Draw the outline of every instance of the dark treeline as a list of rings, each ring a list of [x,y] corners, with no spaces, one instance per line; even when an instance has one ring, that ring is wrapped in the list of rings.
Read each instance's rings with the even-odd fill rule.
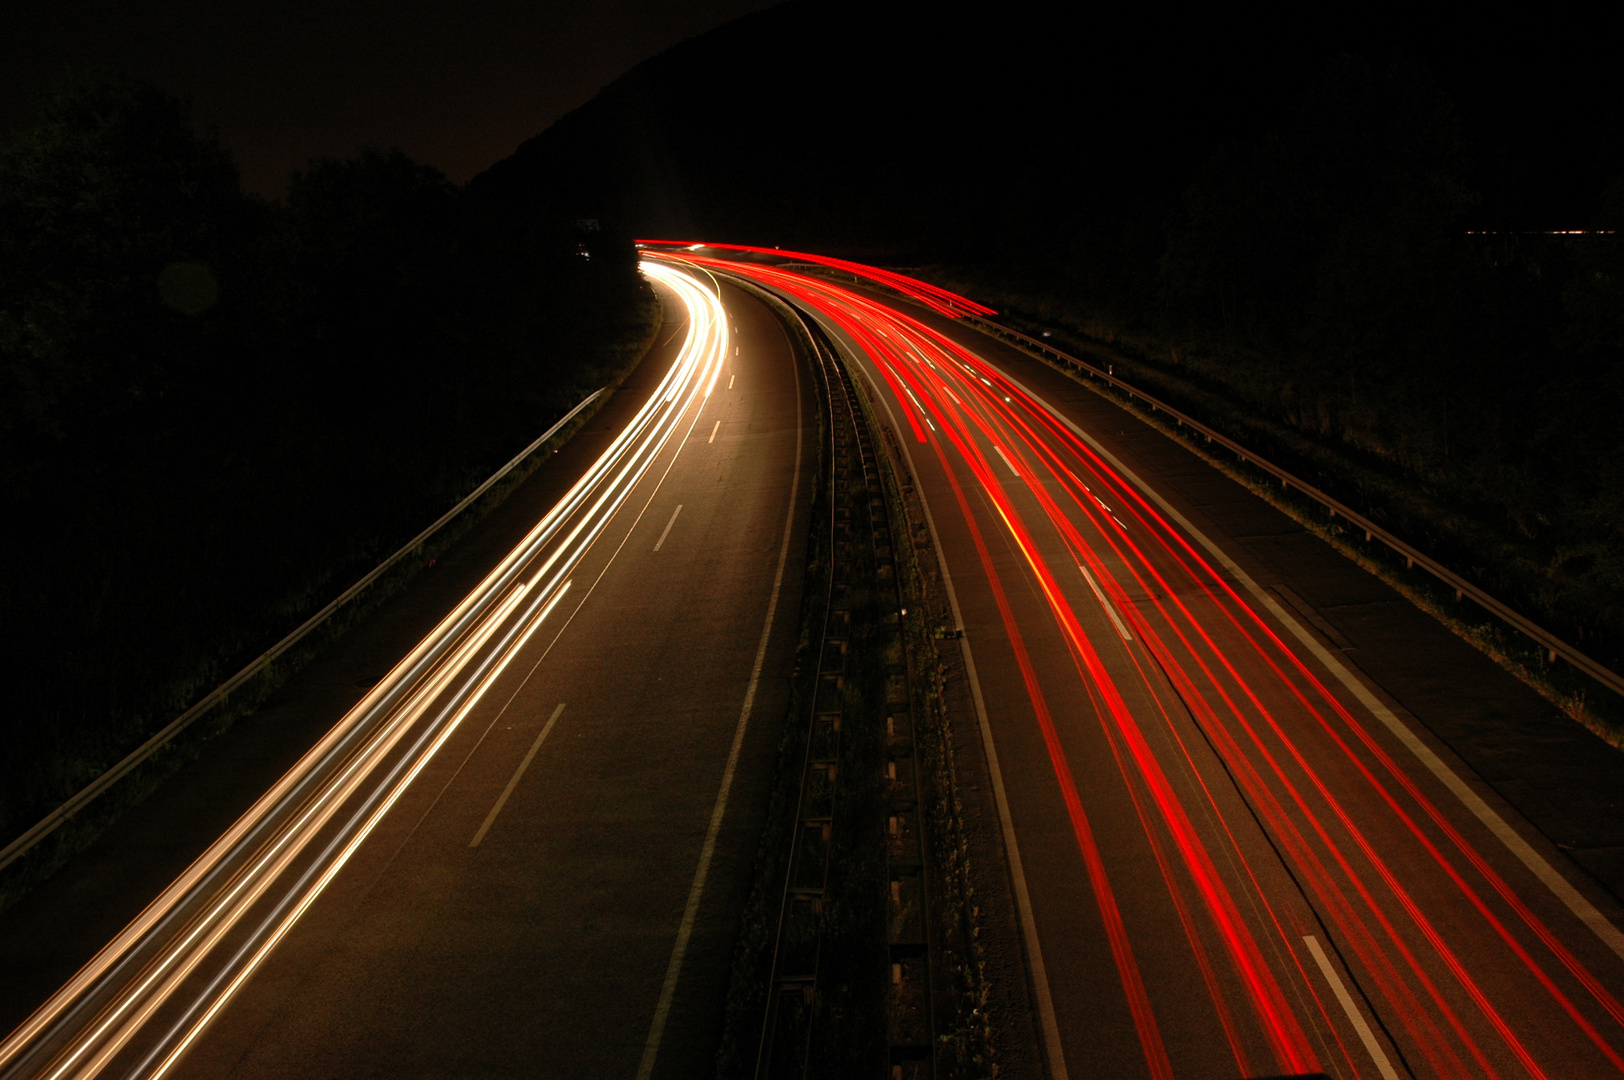
[[[1016,315],[1125,351],[1135,377],[1327,487],[1615,665],[1624,660],[1624,440],[1616,434],[1624,395],[1624,245],[1618,237],[1548,235],[1550,230],[1624,229],[1624,66],[1606,41],[1565,38],[1559,50],[1458,25],[1437,28],[1322,9],[1313,25],[1212,14],[1080,7],[1060,21],[1052,9],[797,2],[745,18],[645,63],[488,173],[483,184],[535,189],[643,235],[800,246],[929,270]]]
[[[1581,191],[1559,217],[1551,204],[1508,216],[1479,169],[1485,148],[1472,140],[1457,97],[1427,65],[1405,54],[1333,57],[1293,95],[1277,125],[1257,136],[1224,143],[1194,165],[1177,197],[1157,208],[1158,241],[1142,250],[1105,243],[1115,265],[1076,251],[1049,262],[1047,282],[1026,271],[1001,274],[1001,293],[1012,306],[1120,347],[1141,360],[1141,375],[1215,419],[1528,611],[1618,662],[1624,651],[1624,445],[1617,433],[1624,397],[1624,239],[1609,231],[1624,228],[1624,156],[1612,158],[1616,173],[1579,177]],[[1556,224],[1586,235],[1552,235]]]
[[[8,690],[0,736],[0,830],[8,837],[120,757],[235,666],[267,646],[440,513],[613,373],[647,336],[652,312],[628,243],[596,234],[583,246],[572,221],[538,203],[470,193],[396,152],[311,164],[277,204],[243,194],[229,153],[191,127],[184,104],[149,86],[101,75],[75,77],[39,101],[37,124],[0,146],[0,566],[0,657]]]

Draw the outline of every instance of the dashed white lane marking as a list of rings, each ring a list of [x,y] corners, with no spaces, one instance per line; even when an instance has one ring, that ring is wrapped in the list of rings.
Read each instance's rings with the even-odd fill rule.
[[[728,389],[732,389],[736,378],[736,373],[732,375],[730,375],[730,381],[729,379]]]
[[[566,703],[560,703],[555,709],[524,757],[487,816],[470,842],[469,847],[478,847],[518,784],[521,778],[564,710]]]
[[[713,443],[716,436],[719,430],[720,420],[718,419],[713,427],[713,431],[712,432],[707,440],[707,443]]]
[[[653,548],[655,552],[660,551],[674,524],[684,505],[678,504]]]
[[[1010,470],[1018,479],[1021,475],[1001,448],[995,445],[994,449]]]
[[[1385,1080],[1399,1080],[1398,1074],[1334,968],[1316,938],[1306,934],[1303,939],[1378,1069]]]
[[[1124,641],[1133,641],[1132,637],[1125,624],[1092,575],[1080,562],[1077,566]]]

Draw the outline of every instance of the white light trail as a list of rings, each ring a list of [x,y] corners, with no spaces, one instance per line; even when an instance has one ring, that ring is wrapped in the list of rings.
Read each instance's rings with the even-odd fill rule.
[[[160,1077],[173,1067],[349,860],[535,634],[570,589],[570,576],[680,428],[693,425],[721,371],[730,337],[718,294],[681,269],[645,260],[644,275],[670,289],[687,311],[687,336],[660,384],[606,450],[490,574],[267,793],[87,965],[0,1045],[0,1079],[88,1080],[107,1071],[134,1078]]]

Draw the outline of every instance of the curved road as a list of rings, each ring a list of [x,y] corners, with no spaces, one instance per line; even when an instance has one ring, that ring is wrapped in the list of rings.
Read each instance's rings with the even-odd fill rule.
[[[0,921],[0,951],[16,1021],[83,964],[83,971],[0,1048],[0,1076],[689,1075],[710,1073],[735,934],[769,785],[797,629],[813,403],[778,320],[742,289],[710,286],[707,269],[749,277],[817,317],[857,367],[916,480],[958,630],[993,798],[1044,1070],[1057,1077],[1586,1077],[1624,1074],[1624,938],[1620,906],[1414,715],[1448,713],[1436,699],[1503,693],[1502,677],[1416,632],[1441,659],[1434,687],[1359,644],[1300,594],[1341,590],[1350,607],[1386,602],[1360,572],[1287,545],[1279,516],[1075,383],[957,323],[968,302],[896,276],[838,264],[912,298],[692,249],[656,261],[669,333],[613,407],[617,428],[548,464],[557,504],[478,565],[474,590],[436,610],[407,656],[376,655],[377,683],[301,720],[321,740],[244,793],[226,790],[253,769],[202,774],[120,828],[209,830],[162,847],[163,880],[110,842]],[[209,791],[233,812],[214,825]]]
[[[1624,925],[1618,903],[1491,790],[1354,663],[1352,645],[1289,588],[1290,571],[1258,561],[1255,529],[1286,530],[1252,497],[1201,483],[1218,475],[1183,451],[1142,455],[1141,425],[1069,380],[953,320],[975,306],[938,290],[855,265],[758,249],[754,261],[694,247],[667,256],[753,279],[815,315],[865,376],[877,409],[897,434],[929,511],[943,579],[952,590],[1000,809],[1048,1073],[1056,1077],[1598,1077],[1624,1074]],[[861,287],[759,261],[763,256],[810,259],[872,280]],[[1343,588],[1381,592],[1348,564]],[[874,284],[912,293],[904,303]]]
[[[695,274],[649,265],[667,312],[659,344],[622,394],[641,395],[597,461],[580,461],[561,498],[407,656],[383,664],[387,671],[287,773],[140,914],[1,1046],[0,1076],[677,1076],[711,1069],[733,946],[771,775],[796,635],[808,473],[816,460],[802,427],[814,407],[779,321],[751,297]],[[49,897],[9,914],[0,934],[7,969],[21,973],[33,954],[58,971],[75,947],[54,945]]]

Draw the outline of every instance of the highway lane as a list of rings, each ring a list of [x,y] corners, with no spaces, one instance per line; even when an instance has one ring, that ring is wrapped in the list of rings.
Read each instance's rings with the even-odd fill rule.
[[[731,265],[811,309],[858,360],[905,444],[928,504],[974,661],[1028,900],[1028,950],[1048,1014],[1052,1075],[1253,1076],[1322,1072],[1336,1076],[1603,1076],[1624,1072],[1624,966],[1616,905],[1514,814],[1474,811],[1475,779],[1402,718],[1223,550],[1233,537],[1205,535],[1149,478],[1136,477],[1103,443],[1035,390],[984,355],[992,351],[942,326],[953,302],[925,292],[915,298],[935,313],[879,302],[872,293],[759,265]]]
[[[791,571],[801,470],[802,391],[786,338],[769,312],[739,294],[724,317],[707,282],[650,267],[689,330],[682,349],[620,443],[490,576],[252,813],[191,874],[4,1046],[6,1075],[248,1075],[412,1073],[685,1074],[712,1056],[731,946],[786,693],[800,573]]]

